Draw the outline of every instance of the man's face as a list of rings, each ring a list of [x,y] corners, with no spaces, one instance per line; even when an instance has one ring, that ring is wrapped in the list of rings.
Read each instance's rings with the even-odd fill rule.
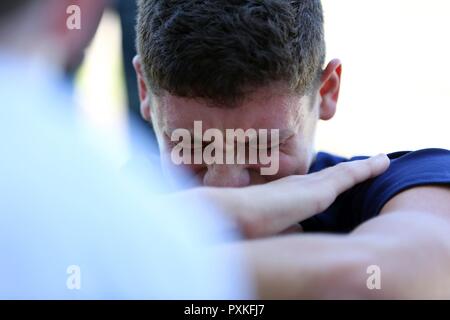
[[[192,173],[198,183],[207,186],[232,187],[240,187],[269,182],[287,176],[297,174],[306,174],[314,157],[313,143],[316,125],[319,118],[332,118],[323,109],[327,98],[323,91],[324,85],[313,94],[302,97],[292,93],[282,84],[277,83],[257,89],[248,95],[237,107],[231,108],[211,106],[208,102],[202,99],[192,99],[165,94],[158,96],[151,95],[143,88],[144,84],[140,78],[141,107],[144,118],[152,122],[157,137],[163,164],[167,169],[173,166],[172,152],[178,141],[173,141],[172,136],[173,132],[178,129],[186,129],[191,132],[192,140],[201,140],[204,133],[209,129],[217,129],[226,137],[225,129],[255,129],[258,133],[262,129],[278,129],[279,135],[278,143],[272,144],[272,148],[278,147],[279,153],[274,161],[278,161],[277,173],[270,175],[263,175],[260,168],[267,166],[260,163],[252,164],[248,162],[241,164],[235,162],[230,164],[208,164],[204,161],[200,164],[180,164]],[[194,121],[201,121],[202,133],[194,132]],[[205,148],[209,142],[203,141],[201,148]],[[226,152],[226,145],[228,141],[224,141],[224,155]],[[258,148],[267,148],[267,145],[260,146],[256,144]],[[173,172],[169,169],[165,172]]]

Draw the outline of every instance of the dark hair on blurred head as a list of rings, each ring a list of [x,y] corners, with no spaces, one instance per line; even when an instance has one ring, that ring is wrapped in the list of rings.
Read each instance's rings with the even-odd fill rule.
[[[244,97],[247,92],[275,81],[283,81],[296,93],[307,94],[315,87],[321,73],[325,57],[325,50],[322,6],[319,0],[138,0],[137,46],[146,80],[152,91],[157,95],[163,90],[178,96],[209,99],[221,105],[225,104],[230,105]]]
[[[2,19],[6,18],[10,15],[21,9],[27,5],[36,0],[0,0],[0,19]]]

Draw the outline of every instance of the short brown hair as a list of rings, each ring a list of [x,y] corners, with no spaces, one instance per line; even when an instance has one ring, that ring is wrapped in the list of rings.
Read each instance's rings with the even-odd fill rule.
[[[244,97],[247,91],[277,81],[285,81],[296,93],[305,94],[314,88],[321,72],[325,57],[325,49],[322,6],[320,0],[138,0],[137,45],[147,83],[152,91],[157,94],[164,90],[174,95],[195,98],[206,98],[221,105],[231,104]]]

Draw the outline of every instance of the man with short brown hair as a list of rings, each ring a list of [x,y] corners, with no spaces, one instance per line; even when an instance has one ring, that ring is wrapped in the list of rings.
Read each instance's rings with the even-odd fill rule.
[[[150,1],[140,0],[137,29],[138,56],[134,61],[139,83],[142,116],[153,124],[158,140],[163,164],[170,170],[174,163],[173,150],[202,155],[202,161],[182,162],[198,184],[209,188],[197,188],[190,192],[205,192],[217,199],[240,224],[246,235],[252,238],[272,236],[299,223],[305,231],[325,231],[333,234],[309,234],[245,242],[254,258],[257,273],[261,278],[263,296],[269,292],[271,297],[449,297],[450,235],[450,152],[441,148],[389,154],[392,163],[385,173],[375,178],[335,191],[332,176],[328,175],[326,182],[318,183],[317,175],[338,164],[335,179],[344,177],[355,182],[355,174],[343,166],[366,157],[344,158],[314,150],[314,137],[317,121],[333,119],[338,101],[342,68],[340,61],[335,59],[324,65],[325,51],[322,8],[319,0],[252,0],[234,1],[216,0]],[[216,131],[225,132],[232,129],[264,131],[274,130],[278,133],[275,143],[258,144],[258,148],[276,152],[279,170],[273,175],[263,175],[260,169],[267,165],[260,162],[242,161],[219,162],[214,156],[221,149],[209,147],[218,143]],[[366,284],[366,271],[370,265],[379,265],[383,279],[383,290],[369,290]],[[247,149],[253,138],[245,137],[234,145],[226,142],[223,153],[230,152],[242,143]],[[200,121],[203,131],[198,135],[194,127]]]

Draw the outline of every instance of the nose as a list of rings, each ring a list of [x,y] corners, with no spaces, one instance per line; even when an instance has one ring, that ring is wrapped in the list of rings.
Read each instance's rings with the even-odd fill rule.
[[[241,165],[231,164],[215,164],[208,166],[207,171],[203,179],[203,183],[205,186],[218,187],[242,187],[250,185],[250,175],[248,170],[245,166]]]

